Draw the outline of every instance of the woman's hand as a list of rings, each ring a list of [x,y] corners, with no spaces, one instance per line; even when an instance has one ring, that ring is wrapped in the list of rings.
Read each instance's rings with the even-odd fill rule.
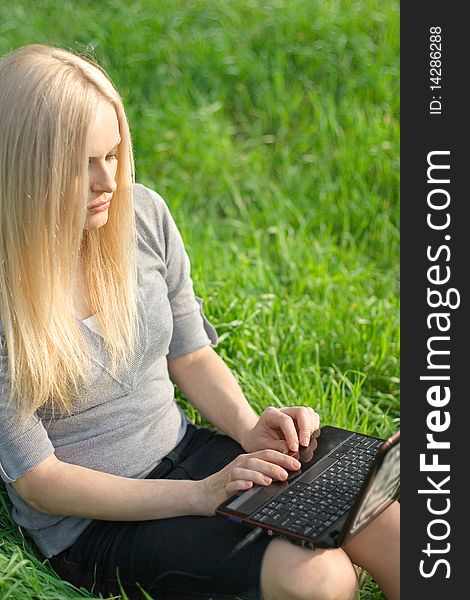
[[[240,455],[218,472],[198,482],[200,486],[200,514],[207,516],[213,516],[217,507],[223,502],[239,491],[246,491],[256,484],[264,486],[271,484],[273,480],[284,481],[288,478],[288,471],[294,471],[300,469],[300,462],[294,458],[273,450],[264,450],[252,453]]]
[[[264,410],[255,426],[251,430],[247,431],[241,443],[246,452],[250,452],[270,448],[286,454],[297,455],[300,445],[305,447],[309,446],[312,436],[317,437],[320,432],[320,416],[310,407],[285,407],[278,409],[274,407],[269,407]],[[315,449],[312,444],[311,449]]]

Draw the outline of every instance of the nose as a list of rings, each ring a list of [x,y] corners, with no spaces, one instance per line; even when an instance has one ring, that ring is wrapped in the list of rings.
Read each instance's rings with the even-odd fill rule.
[[[94,193],[103,192],[112,193],[116,190],[117,186],[114,173],[110,172],[109,167],[105,166],[100,166],[96,165],[92,171],[90,175],[90,188]]]

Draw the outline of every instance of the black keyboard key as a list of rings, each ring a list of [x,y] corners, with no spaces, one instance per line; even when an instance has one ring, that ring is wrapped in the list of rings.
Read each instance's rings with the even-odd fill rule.
[[[334,451],[330,456],[336,459],[341,459],[344,455],[344,451]]]
[[[378,450],[383,443],[384,443],[383,440],[374,440],[372,444],[371,443],[371,448],[374,448]]]
[[[338,510],[335,516],[337,518],[339,518],[349,511],[351,507],[350,505],[345,505],[347,506],[344,506],[339,509]]]
[[[285,520],[288,517],[290,517],[289,513],[290,512],[286,510],[282,510],[272,516],[272,519],[271,519],[273,523],[277,522],[281,522]]]
[[[269,524],[268,522],[270,519],[271,518],[267,515],[263,515],[259,520],[259,522]]]
[[[276,525],[282,528],[282,527],[288,529],[293,521],[294,519],[291,517],[286,517],[285,519],[278,521],[277,521]]]
[[[336,465],[332,467],[327,471],[330,473],[334,473],[332,474],[339,473],[341,470],[342,472],[342,467]]]
[[[358,449],[356,448],[352,448],[348,451],[347,455],[356,456],[361,454],[361,451]]]
[[[369,448],[373,446],[374,440],[370,438],[360,442],[358,445],[359,448],[364,449]]]

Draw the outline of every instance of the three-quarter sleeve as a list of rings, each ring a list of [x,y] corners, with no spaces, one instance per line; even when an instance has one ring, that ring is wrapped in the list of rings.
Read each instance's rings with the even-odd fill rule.
[[[25,420],[19,421],[17,417],[17,409],[14,402],[9,402],[9,387],[7,375],[7,357],[3,354],[0,358],[0,478],[7,483],[13,482],[34,468],[54,452],[54,448],[40,419],[35,414]]]
[[[165,240],[165,261],[167,269],[166,282],[168,289],[168,295],[173,317],[173,332],[167,357],[171,359],[194,351],[206,345],[216,346],[218,342],[216,330],[204,314],[202,306],[203,299],[195,295],[193,288],[193,282],[190,275],[190,260],[186,252],[181,235],[165,203],[163,207],[163,217],[162,221]]]
[[[160,231],[150,232],[147,224],[145,231],[147,243],[156,235],[155,241],[159,247],[158,252],[165,264],[165,273],[164,277],[173,321],[173,328],[167,356],[168,360],[187,354],[207,345],[217,346],[218,338],[216,330],[204,314],[202,298],[195,295],[191,273],[190,260],[184,246],[183,239],[165,202],[161,196],[152,190],[139,185],[140,191],[144,188],[151,198],[158,211],[157,227]]]

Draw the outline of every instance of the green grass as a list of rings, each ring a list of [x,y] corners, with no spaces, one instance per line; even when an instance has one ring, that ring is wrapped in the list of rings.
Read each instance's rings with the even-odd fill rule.
[[[234,371],[250,403],[259,411],[269,405],[310,405],[320,413],[323,422],[384,436],[397,427],[399,416],[399,1],[297,0],[124,1],[18,1],[0,4],[0,54],[29,43],[50,43],[92,53],[108,71],[124,99],[133,134],[138,181],[157,190],[166,199],[181,230],[191,261],[196,293],[205,298],[204,310],[219,332],[218,352]],[[10,504],[3,493],[0,510],[0,597],[13,600],[93,598],[60,581],[9,519]],[[361,591],[361,600],[379,600],[384,597],[370,578]],[[205,422],[178,393],[178,400],[197,423]]]

